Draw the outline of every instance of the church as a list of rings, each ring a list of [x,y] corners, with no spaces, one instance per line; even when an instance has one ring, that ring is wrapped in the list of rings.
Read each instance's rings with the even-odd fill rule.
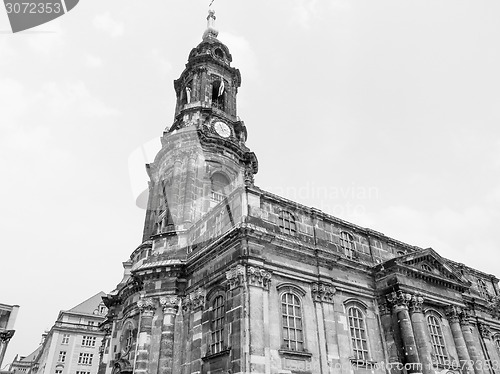
[[[246,146],[247,128],[237,114],[237,96],[241,81],[240,71],[231,65],[232,57],[228,47],[218,40],[214,12],[210,9],[201,43],[191,50],[185,69],[174,83],[176,97],[174,122],[161,136],[162,147],[154,161],[146,166],[149,177],[149,195],[142,242],[124,263],[124,276],[115,289],[102,297],[109,313],[101,326],[105,334],[101,350],[99,374],[222,374],[255,373],[268,374],[303,373],[318,374],[349,373],[500,374],[500,291],[496,277],[442,257],[432,248],[425,249],[410,245],[260,189],[253,181],[259,167],[257,156]]]

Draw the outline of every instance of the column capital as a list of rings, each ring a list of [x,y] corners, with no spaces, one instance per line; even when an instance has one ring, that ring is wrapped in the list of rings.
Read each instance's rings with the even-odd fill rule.
[[[489,325],[488,325],[484,323],[478,323],[478,328],[481,336],[485,339],[491,339],[492,333]]]
[[[234,289],[239,287],[244,284],[245,278],[245,266],[243,265],[238,265],[227,271],[226,272],[226,279],[229,281],[230,289]]]
[[[396,308],[401,308],[408,309],[411,300],[413,295],[409,293],[404,292],[400,290],[389,293],[386,297],[387,300],[394,310]]]
[[[206,293],[204,289],[200,288],[196,289],[192,292],[188,294],[183,298],[182,303],[183,310],[186,312],[190,310],[194,310],[198,308],[200,308],[204,305]]]
[[[176,295],[167,295],[159,297],[159,302],[161,306],[164,313],[168,313],[168,312],[176,314],[175,313],[177,312],[179,305],[180,298]]]
[[[460,315],[462,312],[462,308],[459,306],[451,305],[445,308],[445,314],[448,320],[453,323],[456,323],[460,322]]]
[[[409,303],[410,307],[410,312],[413,313],[422,313],[423,311],[423,304],[425,300],[424,299],[421,295],[420,295],[415,294],[411,296],[411,299]]]
[[[247,266],[247,278],[248,284],[264,288],[265,290],[269,290],[269,288],[271,281],[271,273],[262,268],[251,266]]]
[[[378,301],[379,314],[382,316],[391,314],[391,306],[390,304],[385,297],[381,297]]]
[[[336,292],[336,288],[332,285],[328,283],[320,282],[314,282],[311,286],[311,290],[312,296],[314,301],[321,302],[334,303],[333,296]]]
[[[461,325],[469,325],[471,322],[472,314],[469,308],[460,308],[459,317],[459,321]]]
[[[15,332],[15,330],[7,330],[0,332],[0,342],[4,343],[8,343],[13,336]]]
[[[141,298],[138,302],[137,300],[137,305],[142,315],[146,317],[152,317],[154,313],[155,308],[155,304],[153,299],[151,298]]]

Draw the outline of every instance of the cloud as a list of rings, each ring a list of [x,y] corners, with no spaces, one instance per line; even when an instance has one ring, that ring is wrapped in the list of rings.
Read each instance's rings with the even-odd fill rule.
[[[295,0],[292,9],[292,21],[299,24],[302,28],[309,28],[311,20],[317,17],[318,13],[318,7],[317,9],[318,0]]]
[[[102,66],[103,64],[103,62],[101,58],[97,56],[89,54],[86,54],[84,58],[86,66],[92,68],[97,68]]]
[[[59,21],[61,20],[57,19],[43,25],[43,29],[38,30],[41,32],[21,34],[29,47],[33,50],[44,55],[46,57],[53,57],[55,50],[60,49],[65,45],[64,33]]]
[[[243,37],[226,32],[220,32],[218,39],[230,47],[230,51],[233,58],[232,65],[237,67],[244,72],[245,76],[253,80],[257,79],[259,75],[258,64],[257,58],[248,40]]]
[[[151,52],[151,58],[153,62],[159,69],[162,75],[166,75],[171,71],[172,67],[171,63],[163,56],[160,49],[156,48],[154,48]]]
[[[109,36],[114,37],[118,37],[124,35],[124,27],[123,23],[121,23],[115,20],[110,16],[109,12],[99,14],[94,17],[93,24],[97,29],[106,32]]]
[[[75,115],[81,115],[91,117],[100,117],[118,115],[119,111],[113,108],[109,107],[91,94],[86,85],[83,81],[76,81],[60,85],[54,82],[47,83],[43,88],[41,94],[46,100],[48,108],[55,115],[60,116],[70,114]]]

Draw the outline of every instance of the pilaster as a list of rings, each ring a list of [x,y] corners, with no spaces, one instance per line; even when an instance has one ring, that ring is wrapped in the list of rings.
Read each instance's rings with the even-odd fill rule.
[[[323,306],[326,304],[334,304],[334,299],[333,297],[336,291],[335,287],[330,284],[322,282],[315,282],[311,284],[311,292],[314,303],[317,324],[316,329],[318,332],[320,370],[321,374],[329,372],[328,365],[328,355],[326,339],[325,318]]]
[[[159,374],[173,374],[173,364],[175,337],[174,332],[176,315],[179,307],[180,298],[175,295],[161,296],[159,302],[163,311],[163,320],[160,344],[159,370]]]
[[[154,300],[150,298],[142,298],[136,303],[140,311],[140,321],[137,354],[135,365],[135,372],[138,374],[149,374],[149,358],[151,345],[152,320],[156,308],[155,305]]]

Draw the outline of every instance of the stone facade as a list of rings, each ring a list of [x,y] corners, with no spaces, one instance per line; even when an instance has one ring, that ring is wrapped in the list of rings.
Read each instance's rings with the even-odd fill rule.
[[[191,51],[186,68],[175,84],[177,99],[174,124],[163,133],[162,148],[153,163],[147,166],[150,177],[149,200],[142,243],[124,264],[125,275],[115,290],[103,298],[110,311],[103,326],[106,332],[101,373],[181,374],[252,373],[417,373],[458,372],[479,374],[498,373],[500,341],[499,291],[497,278],[444,258],[431,248],[423,249],[390,238],[381,233],[346,222],[316,209],[303,206],[262,190],[253,184],[253,176],[257,171],[257,158],[245,145],[247,135],[245,125],[236,115],[236,96],[241,79],[238,70],[231,67],[231,56],[226,46],[219,42],[213,24],[215,16],[210,12],[208,27],[200,44]]]

